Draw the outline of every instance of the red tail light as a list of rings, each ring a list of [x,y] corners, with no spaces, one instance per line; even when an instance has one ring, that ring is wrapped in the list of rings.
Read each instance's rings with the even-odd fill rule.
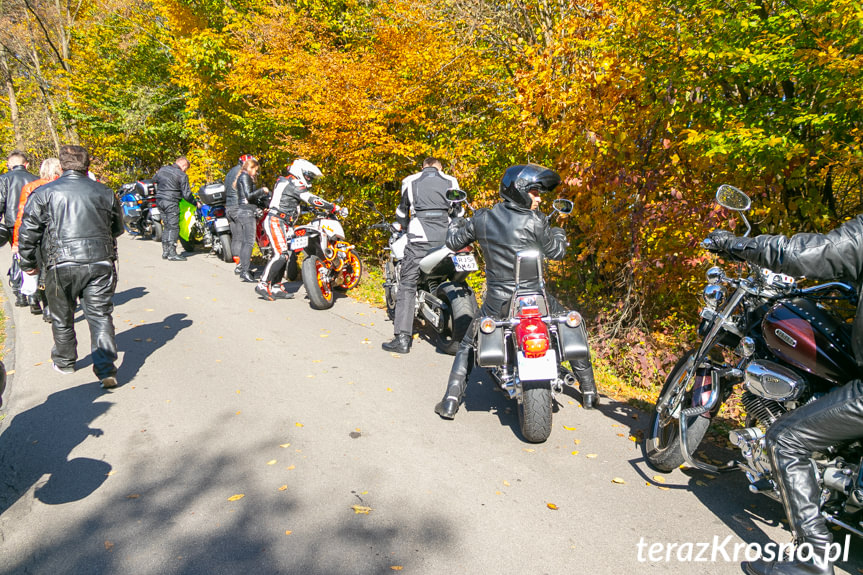
[[[306,235],[306,230],[304,229],[296,229],[295,232],[295,236],[301,237]]]
[[[522,350],[527,358],[534,358],[543,357],[547,352],[549,348],[549,337],[547,328],[540,315],[538,307],[534,306],[525,306],[520,309],[518,315],[520,322],[515,329],[516,340],[519,348]]]
[[[221,217],[225,215],[225,209],[222,207],[217,207],[213,209],[213,215],[216,217]]]

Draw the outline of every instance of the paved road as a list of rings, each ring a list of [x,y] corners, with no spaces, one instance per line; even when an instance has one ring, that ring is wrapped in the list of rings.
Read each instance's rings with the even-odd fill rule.
[[[392,332],[383,312],[342,297],[330,311],[311,311],[300,283],[296,300],[269,302],[258,299],[250,285],[238,283],[229,266],[201,253],[182,263],[164,262],[157,244],[123,236],[115,318],[121,357],[119,389],[103,392],[92,374],[86,323],[78,318],[80,357],[75,375],[61,375],[50,369],[50,328],[25,310],[15,308],[6,353],[13,373],[0,427],[0,573],[79,574],[253,574],[488,573],[740,573],[737,561],[697,563],[639,561],[637,543],[723,542],[753,541],[788,540],[777,503],[748,494],[740,475],[713,478],[697,472],[676,471],[657,484],[630,435],[645,427],[647,415],[607,399],[599,411],[583,411],[575,393],[563,397],[550,440],[539,446],[521,441],[514,406],[483,379],[474,379],[466,407],[452,423],[440,420],[431,409],[441,395],[451,359],[421,340],[408,357],[392,356],[378,347]],[[851,560],[842,567],[853,574],[863,565],[861,545],[854,542]],[[9,261],[9,250],[1,250],[0,262]]]

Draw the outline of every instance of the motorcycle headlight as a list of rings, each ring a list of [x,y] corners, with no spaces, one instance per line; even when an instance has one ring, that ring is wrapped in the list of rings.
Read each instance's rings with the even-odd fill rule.
[[[707,280],[709,284],[714,285],[718,284],[721,280],[724,275],[724,271],[720,267],[716,266],[710,268],[706,273]]]
[[[705,305],[716,311],[723,302],[725,298],[725,290],[720,286],[711,284],[705,287],[702,295]]]

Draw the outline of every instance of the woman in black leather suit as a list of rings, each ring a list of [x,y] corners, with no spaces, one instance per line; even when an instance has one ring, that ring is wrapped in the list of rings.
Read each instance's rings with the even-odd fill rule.
[[[249,272],[250,259],[255,238],[255,230],[256,222],[255,217],[256,207],[255,202],[269,192],[266,188],[255,189],[253,185],[259,170],[259,162],[254,158],[249,158],[244,162],[236,180],[232,183],[232,187],[236,192],[238,200],[237,210],[233,211],[234,223],[238,232],[232,239],[232,251],[239,254],[239,276],[241,281],[251,283],[256,282]]]

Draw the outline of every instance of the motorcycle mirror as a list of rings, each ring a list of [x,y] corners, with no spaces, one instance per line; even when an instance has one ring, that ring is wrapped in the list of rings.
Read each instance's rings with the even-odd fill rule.
[[[716,200],[721,206],[734,211],[747,211],[751,206],[751,201],[747,194],[735,187],[727,184],[723,184],[719,186],[716,195]]]
[[[455,203],[459,203],[467,201],[467,193],[461,190],[453,188],[446,191],[445,197],[447,201]]]
[[[564,215],[568,215],[573,211],[574,205],[572,201],[565,199],[560,199],[560,198],[553,201],[552,206],[555,211]]]

